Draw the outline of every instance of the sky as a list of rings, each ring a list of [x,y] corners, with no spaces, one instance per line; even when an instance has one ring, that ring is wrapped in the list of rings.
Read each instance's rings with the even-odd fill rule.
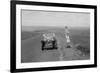
[[[59,11],[61,12],[57,11],[59,12],[55,11],[46,11],[32,10],[22,10],[21,12],[22,16],[21,14],[22,18],[22,26],[53,26],[62,27],[66,26],[73,27],[89,27],[90,25],[90,14],[88,13],[82,13],[76,12],[78,13],[74,12],[64,12],[66,11],[63,12]]]

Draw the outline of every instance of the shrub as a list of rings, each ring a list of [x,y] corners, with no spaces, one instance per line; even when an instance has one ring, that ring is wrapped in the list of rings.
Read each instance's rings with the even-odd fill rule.
[[[75,47],[77,48],[76,49],[80,50],[82,53],[87,54],[89,55],[90,53],[90,49],[84,46],[80,45],[79,45]]]

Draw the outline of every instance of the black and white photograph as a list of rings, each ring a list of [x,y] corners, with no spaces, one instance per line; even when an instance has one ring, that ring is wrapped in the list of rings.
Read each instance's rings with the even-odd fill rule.
[[[21,61],[22,63],[33,62],[39,62],[56,61],[61,61],[84,60],[90,59],[90,13],[83,12],[85,13],[79,12],[70,12],[64,11],[66,12],[52,11],[45,11],[25,10],[21,10],[22,19],[21,30]]]
[[[16,50],[12,49],[12,61],[15,65],[13,69],[15,68],[17,72],[18,71],[22,71],[26,69],[27,71],[27,69],[30,71],[47,70],[51,70],[61,69],[77,68],[96,67],[96,34],[93,32],[96,32],[96,6],[81,5],[67,4],[53,3],[33,2],[25,2],[25,5],[23,0],[23,2],[18,2],[12,3],[12,15],[15,15],[13,16],[12,17],[12,37],[17,40],[11,43],[17,45],[15,46],[11,46],[16,48],[14,49]],[[15,26],[13,25],[14,23],[15,25]],[[15,7],[14,5],[15,3]]]

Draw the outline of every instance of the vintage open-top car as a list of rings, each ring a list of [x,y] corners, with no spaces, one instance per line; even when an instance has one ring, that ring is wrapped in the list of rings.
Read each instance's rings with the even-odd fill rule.
[[[55,33],[45,33],[42,35],[43,37],[42,41],[41,39],[42,46],[42,50],[48,50],[57,49],[57,41],[55,35]]]

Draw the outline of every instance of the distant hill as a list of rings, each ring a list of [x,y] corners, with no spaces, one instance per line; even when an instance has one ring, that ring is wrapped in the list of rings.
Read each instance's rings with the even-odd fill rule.
[[[57,27],[47,26],[22,26],[22,31],[32,31],[41,30],[45,30],[54,29],[61,28],[61,29],[65,27],[61,27],[55,26]]]

